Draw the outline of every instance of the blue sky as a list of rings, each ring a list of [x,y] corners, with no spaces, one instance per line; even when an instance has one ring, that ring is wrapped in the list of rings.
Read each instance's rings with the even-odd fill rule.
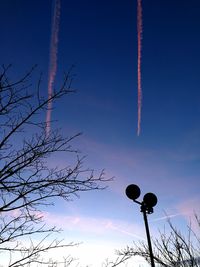
[[[173,219],[181,229],[195,210],[199,212],[200,130],[200,93],[199,89],[200,79],[199,71],[200,53],[199,15],[200,9],[200,1],[194,0],[142,1],[143,17],[142,61],[142,89],[143,93],[142,110],[141,135],[137,137],[137,39],[136,14],[137,0],[113,1],[97,0],[75,1],[61,0],[61,10],[58,49],[58,67],[55,86],[59,86],[63,72],[68,70],[71,65],[75,64],[74,72],[76,76],[73,85],[77,93],[61,100],[53,113],[53,118],[58,119],[58,125],[64,134],[84,133],[73,145],[81,149],[83,155],[88,155],[85,164],[99,171],[105,167],[108,176],[116,176],[106,191],[85,193],[73,202],[67,203],[60,202],[47,212],[49,223],[54,217],[65,219],[72,222],[73,228],[68,224],[62,226],[71,240],[97,245],[111,242],[111,246],[121,246],[131,242],[136,234],[145,238],[142,219],[139,213],[139,208],[124,197],[124,190],[129,183],[134,183],[140,186],[143,194],[149,191],[155,192],[159,200],[151,219],[152,221],[163,217],[165,213],[179,215]],[[42,90],[47,97],[47,80],[51,31],[52,1],[2,0],[0,4],[1,46],[0,52],[1,64],[13,63],[13,75],[19,76],[33,65],[38,63],[38,71],[42,70],[44,74]],[[158,220],[152,224],[152,234],[157,235],[157,229],[163,225],[164,220]],[[57,164],[64,165],[65,159],[59,158]]]

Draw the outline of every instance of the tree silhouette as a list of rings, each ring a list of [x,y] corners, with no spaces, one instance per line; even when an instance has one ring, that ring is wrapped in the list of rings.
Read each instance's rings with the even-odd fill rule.
[[[47,263],[42,259],[41,254],[49,250],[65,246],[70,246],[74,244],[65,245],[61,241],[55,240],[47,244],[46,240],[50,233],[60,231],[55,227],[49,228],[42,224],[43,218],[40,210],[45,206],[53,204],[57,197],[61,198],[67,201],[78,195],[80,192],[92,190],[103,189],[101,182],[109,181],[104,176],[103,170],[98,176],[95,176],[93,171],[83,167],[83,158],[78,157],[78,152],[71,147],[71,141],[80,135],[79,133],[73,136],[63,137],[58,129],[50,131],[48,135],[46,133],[46,127],[47,123],[44,119],[49,101],[55,102],[66,95],[70,94],[74,91],[71,87],[73,77],[70,70],[64,77],[63,82],[59,89],[54,91],[51,97],[47,99],[41,96],[41,77],[39,78],[35,90],[31,84],[35,66],[21,78],[15,81],[11,81],[9,74],[11,66],[2,66],[0,74],[0,254],[9,253],[8,267],[27,266],[31,266],[32,263]],[[47,161],[53,156],[59,157],[58,153],[70,155],[66,158],[66,166],[61,168],[57,166],[53,166]],[[36,244],[32,241],[31,237],[37,234],[41,235],[41,240]],[[75,161],[74,165],[70,165],[67,160],[75,155]],[[28,248],[23,242],[27,236],[30,240]],[[71,263],[71,259],[67,259],[64,264],[67,266]]]
[[[159,238],[153,239],[153,250],[155,264],[158,266],[171,267],[200,267],[200,236],[199,238],[200,221],[199,217],[195,213],[195,219],[198,230],[194,231],[189,224],[187,233],[183,233],[173,225],[169,218],[167,221],[170,231],[169,233],[165,232],[160,232]],[[149,264],[151,263],[148,245],[144,241],[140,241],[142,242],[132,244],[134,245],[117,252],[118,256],[118,261],[124,259],[123,263],[135,256],[140,256],[146,260]],[[113,264],[108,266],[110,267],[118,266]]]

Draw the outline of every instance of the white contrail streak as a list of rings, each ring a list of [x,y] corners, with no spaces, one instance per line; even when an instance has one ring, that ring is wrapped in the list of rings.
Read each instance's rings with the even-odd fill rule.
[[[181,216],[184,214],[180,213],[178,213],[176,214],[166,215],[162,217],[151,220],[153,222],[165,220],[167,220],[171,218],[178,217],[176,216]]]
[[[49,135],[51,128],[51,122],[52,104],[53,86],[56,74],[57,68],[57,56],[58,36],[59,27],[60,13],[60,0],[55,0],[54,10],[52,22],[51,38],[50,49],[49,69],[48,78],[48,100],[49,100],[47,108],[46,121],[46,136],[50,136]]]
[[[137,31],[138,49],[138,53],[137,70],[138,88],[138,118],[137,133],[138,137],[140,135],[141,127],[141,117],[142,99],[142,94],[141,77],[141,61],[142,39],[142,0],[138,0],[137,3]]]

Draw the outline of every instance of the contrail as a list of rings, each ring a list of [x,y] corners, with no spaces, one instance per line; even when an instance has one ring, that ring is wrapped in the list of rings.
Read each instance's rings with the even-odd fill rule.
[[[46,121],[46,136],[49,136],[50,130],[51,124],[50,126],[51,120],[52,104],[52,100],[51,100],[53,93],[53,86],[57,69],[57,56],[58,36],[59,27],[60,13],[60,0],[55,0],[53,17],[52,20],[51,38],[50,49],[49,64],[48,83],[48,100],[49,100],[47,108]]]
[[[151,220],[153,222],[165,220],[175,217],[184,215],[181,213],[176,213],[178,214],[174,214],[168,215],[158,218]]]
[[[141,56],[142,44],[141,46],[142,40],[142,0],[137,0],[137,31],[138,49],[138,53],[137,70],[138,88],[138,118],[137,133],[138,137],[140,135],[141,127],[141,117],[142,99],[142,94],[141,77]]]

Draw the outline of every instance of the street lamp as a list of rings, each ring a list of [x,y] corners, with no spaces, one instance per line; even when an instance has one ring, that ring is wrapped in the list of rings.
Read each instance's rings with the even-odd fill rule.
[[[152,248],[151,242],[149,229],[147,217],[147,214],[149,214],[153,213],[153,208],[157,203],[157,199],[156,195],[152,193],[148,193],[144,195],[142,203],[141,201],[136,200],[140,195],[140,189],[137,185],[133,184],[130,184],[126,189],[126,194],[129,199],[133,200],[133,201],[141,206],[141,210],[140,210],[143,214],[144,221],[145,225],[146,232],[148,245],[149,249],[151,264],[152,267],[155,267]]]

